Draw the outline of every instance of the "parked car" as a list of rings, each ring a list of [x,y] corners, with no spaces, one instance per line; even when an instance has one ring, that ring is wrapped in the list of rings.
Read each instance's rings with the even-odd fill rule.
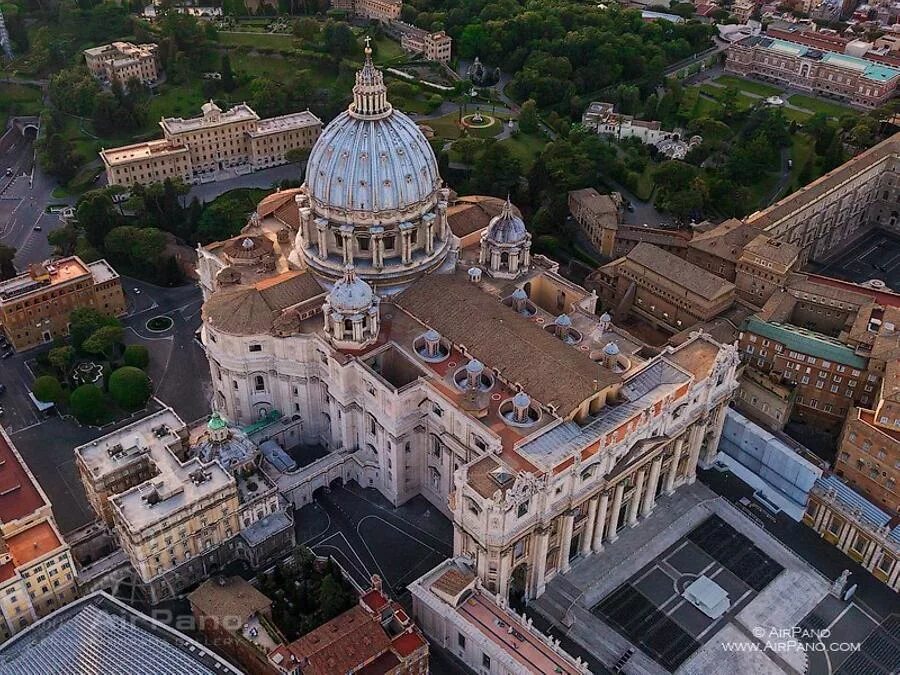
[[[11,351],[7,351],[0,355],[0,359],[6,359],[12,356],[13,352]]]

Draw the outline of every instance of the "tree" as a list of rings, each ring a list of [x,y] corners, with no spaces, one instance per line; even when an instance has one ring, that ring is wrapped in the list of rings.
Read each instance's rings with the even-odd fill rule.
[[[89,242],[96,247],[101,247],[108,232],[119,224],[119,215],[109,194],[103,188],[86,192],[78,201],[76,205],[76,217]]]
[[[83,351],[100,356],[104,356],[111,359],[117,346],[121,342],[123,335],[123,330],[120,326],[114,325],[107,325],[98,329],[88,338],[84,341],[81,347]]]
[[[47,234],[48,243],[54,247],[54,254],[61,256],[69,256],[74,254],[78,240],[78,231],[73,223],[67,223],[66,225]]]
[[[293,24],[293,32],[295,36],[304,40],[315,40],[319,35],[320,29],[319,22],[310,17],[304,17],[296,20]]]
[[[76,351],[81,350],[84,342],[94,333],[103,326],[120,326],[119,321],[113,317],[106,316],[94,308],[86,307],[74,309],[70,314],[69,319],[69,333],[73,346]]]
[[[97,424],[106,416],[107,406],[103,393],[95,384],[84,384],[75,389],[69,397],[69,406],[73,415],[82,423],[89,424]]]
[[[124,363],[129,366],[141,369],[145,369],[149,363],[149,353],[146,347],[142,345],[129,345],[125,347],[124,356]]]
[[[14,264],[14,259],[18,249],[0,243],[0,280],[5,280],[14,277],[17,273]]]
[[[323,619],[328,620],[335,617],[346,609],[348,604],[347,600],[348,594],[341,584],[332,574],[327,574],[322,580],[318,590],[318,600],[319,606]]]
[[[69,366],[72,362],[74,357],[75,351],[71,346],[62,346],[50,350],[48,354],[48,358],[50,365],[58,371],[61,375],[65,376]]]
[[[532,134],[536,133],[539,128],[539,119],[537,111],[537,105],[534,99],[529,99],[523,103],[520,111],[519,120],[519,128],[523,133]]]
[[[64,395],[62,386],[58,379],[49,375],[44,375],[35,379],[32,391],[36,399],[43,402],[58,403],[62,400]]]
[[[222,86],[226,92],[231,92],[235,89],[236,85],[228,54],[226,53],[222,55],[221,68]]]
[[[358,47],[355,37],[348,23],[342,22],[328,21],[323,30],[323,34],[325,51],[333,56],[335,60],[339,60],[353,53]]]
[[[506,145],[496,142],[489,142],[484,150],[476,160],[470,181],[473,192],[501,197],[505,197],[515,191],[521,176],[521,165],[519,159],[515,157]]]
[[[114,401],[123,408],[127,410],[135,410],[144,406],[151,393],[150,381],[147,375],[138,368],[130,366],[124,366],[111,373],[109,380],[109,392]]]

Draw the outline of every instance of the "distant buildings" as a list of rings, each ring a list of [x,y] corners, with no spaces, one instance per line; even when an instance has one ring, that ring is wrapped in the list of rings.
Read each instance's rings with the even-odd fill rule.
[[[135,572],[141,587],[153,603],[172,597],[238,557],[254,568],[266,563],[294,546],[293,521],[270,480],[257,468],[262,458],[259,449],[240,430],[230,427],[215,413],[207,424],[188,428],[172,410],[167,408],[75,449],[75,459],[89,502],[99,517],[115,532],[127,562]]]
[[[580,675],[589,673],[587,665],[565,652],[554,639],[531,626],[531,620],[519,615],[510,609],[505,599],[486,591],[471,567],[472,562],[460,557],[443,562],[407,586],[412,594],[414,618],[425,633],[437,644],[455,656],[474,672],[495,675],[542,675],[551,674]]]
[[[683,159],[688,151],[702,142],[702,138],[695,134],[685,141],[683,138],[683,131],[679,129],[670,132],[662,129],[661,122],[638,120],[632,116],[615,113],[613,104],[602,102],[591,102],[583,115],[582,120],[583,125],[599,134],[613,137],[617,140],[636,138],[645,144],[655,146],[659,152],[672,159]]]
[[[126,308],[119,274],[103,259],[86,265],[77,255],[49,262],[31,265],[28,271],[0,283],[0,325],[14,347],[19,351],[50,342],[55,338],[68,335],[69,314],[76,308],[90,307],[108,315],[115,316],[124,315]]]
[[[238,577],[209,579],[188,596],[198,626],[208,639],[242,666],[245,672],[255,675],[327,675],[342,673],[393,675],[428,675],[429,644],[402,607],[382,592],[380,578],[373,576],[371,588],[362,593],[356,606],[291,642],[286,642],[271,619],[271,600],[247,582]]]
[[[422,55],[425,59],[445,63],[449,63],[451,55],[452,38],[443,31],[432,32],[398,21],[393,21],[391,26],[400,36],[401,48],[408,52]]]
[[[147,86],[156,84],[160,77],[158,54],[158,45],[151,43],[137,45],[127,42],[114,42],[109,44],[87,49],[83,51],[88,69],[94,77],[106,84],[116,81],[125,86],[130,79],[137,79]]]
[[[75,567],[69,546],[61,536],[52,513],[51,504],[4,430],[0,427],[0,643],[74,599],[78,593]],[[3,653],[0,649],[0,671],[5,672]]]
[[[402,6],[402,0],[331,0],[332,9],[343,10],[353,15],[385,23],[399,19]]]
[[[0,672],[12,675],[35,673],[59,675],[77,673],[127,673],[131,675],[158,675],[162,673],[177,673],[181,675],[242,675],[240,671],[211,650],[161,622],[150,618],[102,591],[93,593],[70,603],[34,624],[27,630],[0,645]]]
[[[244,102],[224,112],[211,101],[202,106],[202,116],[193,118],[163,118],[160,123],[165,138],[100,151],[110,185],[147,184],[177,178],[189,183],[215,179],[218,171],[229,169],[239,172],[248,172],[283,164],[288,161],[287,154],[293,150],[310,148],[321,132],[321,120],[308,111],[262,119]]]
[[[751,76],[815,94],[843,100],[853,104],[873,108],[884,104],[894,96],[900,79],[900,68],[873,60],[805,44],[801,34],[790,34],[774,30],[768,34],[750,36],[728,46],[725,70],[742,76]]]
[[[568,204],[571,215],[578,223],[585,234],[599,252],[608,257],[613,256],[616,231],[622,221],[623,205],[621,195],[617,192],[602,195],[593,188],[586,188],[569,192],[568,199]]]

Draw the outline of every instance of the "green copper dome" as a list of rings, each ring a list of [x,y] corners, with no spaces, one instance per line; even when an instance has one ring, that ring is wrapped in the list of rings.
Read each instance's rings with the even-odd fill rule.
[[[215,431],[220,430],[226,428],[227,424],[221,417],[218,412],[214,412],[209,421],[207,425],[209,431]]]

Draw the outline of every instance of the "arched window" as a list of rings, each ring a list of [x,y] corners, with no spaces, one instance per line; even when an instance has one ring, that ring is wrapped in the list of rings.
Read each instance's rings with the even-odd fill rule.
[[[352,320],[348,319],[344,319],[344,328],[345,332],[350,333],[352,333],[353,329],[353,325]]]
[[[429,467],[429,475],[431,487],[435,490],[439,490],[441,486],[441,475],[439,471],[433,467]]]
[[[255,391],[259,392],[261,391],[265,391],[265,383],[263,375],[254,375],[254,385]]]

